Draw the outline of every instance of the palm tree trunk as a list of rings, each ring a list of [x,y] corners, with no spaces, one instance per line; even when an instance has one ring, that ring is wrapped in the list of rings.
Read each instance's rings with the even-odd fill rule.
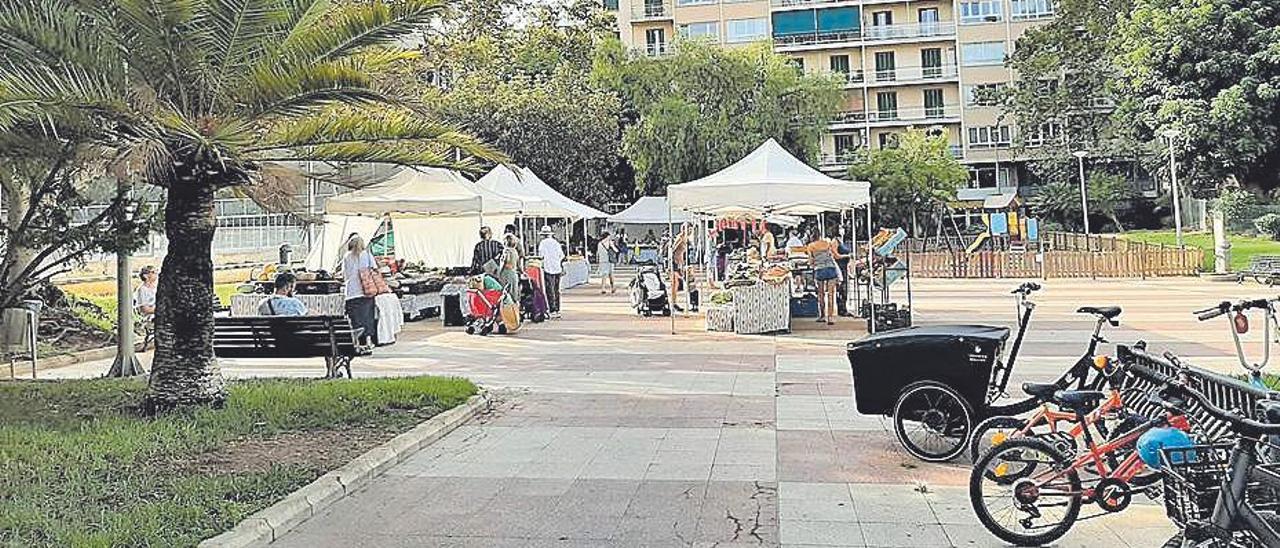
[[[169,190],[165,214],[165,231],[168,241],[167,253],[162,265],[157,293],[155,324],[156,348],[145,409],[151,412],[163,411],[181,405],[220,403],[226,399],[226,389],[213,349],[213,270],[211,247],[216,227],[214,186],[197,179],[193,181],[176,180]]]

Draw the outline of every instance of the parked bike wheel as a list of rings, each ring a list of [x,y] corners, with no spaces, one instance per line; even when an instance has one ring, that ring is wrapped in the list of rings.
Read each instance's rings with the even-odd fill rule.
[[[974,424],[974,411],[968,402],[954,389],[938,381],[920,381],[907,386],[900,395],[894,407],[894,423],[896,436],[905,449],[915,457],[928,462],[941,462],[953,459],[964,451]]]
[[[975,427],[969,445],[969,451],[971,462],[975,462],[993,446],[1005,442],[1026,426],[1026,420],[1015,417],[1005,416],[994,416],[984,420]]]
[[[1050,543],[1062,537],[1077,520],[1081,505],[1081,482],[1068,457],[1052,445],[1036,438],[1024,437],[1005,442],[984,454],[974,466],[970,480],[970,500],[979,521],[993,534],[1003,540],[1021,546],[1037,546]],[[1022,469],[1026,476],[1013,482],[1001,479],[1014,469]]]

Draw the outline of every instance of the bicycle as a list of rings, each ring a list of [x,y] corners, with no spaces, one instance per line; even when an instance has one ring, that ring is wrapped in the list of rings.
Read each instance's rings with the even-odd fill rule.
[[[994,447],[976,462],[970,478],[970,501],[980,522],[994,535],[1007,542],[1022,546],[1035,546],[1051,542],[1066,534],[1078,520],[1082,504],[1096,504],[1105,514],[1123,511],[1132,501],[1134,488],[1153,484],[1159,479],[1154,475],[1139,476],[1148,469],[1134,447],[1138,439],[1152,428],[1170,426],[1186,431],[1191,427],[1181,414],[1167,414],[1150,420],[1100,444],[1096,443],[1090,429],[1082,426],[1081,431],[1086,451],[1078,457],[1073,457],[1047,441],[1034,437],[1015,438]],[[1087,425],[1088,415],[1097,409],[1106,395],[1097,390],[1068,390],[1055,393],[1053,399],[1063,409],[1073,414],[1078,425]],[[989,506],[1000,500],[1010,503],[1001,507]],[[1116,457],[1127,452],[1127,456],[1118,462]],[[1082,473],[1093,477],[1082,479]]]
[[[1246,546],[1280,547],[1280,517],[1275,513],[1280,504],[1280,465],[1259,462],[1258,447],[1260,436],[1280,435],[1280,424],[1266,424],[1220,408],[1201,392],[1184,384],[1171,383],[1160,401],[1167,409],[1183,409],[1187,400],[1193,400],[1204,413],[1226,423],[1238,436],[1233,444],[1216,444],[1164,449],[1161,456],[1165,465],[1165,497],[1167,514],[1182,530],[1164,544],[1166,548]],[[1280,408],[1280,402],[1264,401],[1258,403],[1268,412]]]

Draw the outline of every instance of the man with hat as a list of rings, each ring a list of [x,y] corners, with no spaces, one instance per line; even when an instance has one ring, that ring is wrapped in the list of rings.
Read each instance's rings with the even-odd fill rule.
[[[538,252],[542,259],[542,270],[549,314],[551,318],[560,318],[560,283],[563,273],[563,263],[565,255],[562,245],[554,237],[553,230],[549,226],[543,225],[540,231],[542,238],[538,246]]]

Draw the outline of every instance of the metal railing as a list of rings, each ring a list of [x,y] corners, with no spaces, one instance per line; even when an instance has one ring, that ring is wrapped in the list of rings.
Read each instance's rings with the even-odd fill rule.
[[[774,35],[775,44],[782,47],[864,41],[865,42],[901,40],[936,37],[955,36],[955,23],[951,21],[892,25],[869,26],[862,29],[852,29],[840,31],[821,31]]]
[[[660,2],[656,3],[644,2],[639,4],[633,5],[632,12],[632,21],[638,21],[656,19],[668,19],[673,17],[673,6],[668,2]]]
[[[861,110],[856,111],[846,111],[837,113],[833,118],[831,122],[833,124],[858,124],[865,123],[867,120],[866,112]]]
[[[959,108],[952,106],[942,106],[940,107],[922,107],[871,110],[867,114],[867,120],[872,123],[883,122],[893,122],[897,121],[908,122],[934,120],[940,120],[959,117]]]
[[[949,147],[949,151],[952,156],[957,159],[963,159],[965,156],[964,147],[961,145],[952,145]]]
[[[662,43],[646,44],[645,46],[633,48],[633,51],[638,54],[651,57],[660,57],[672,54],[675,50],[670,43]]]
[[[771,0],[771,6],[776,7],[786,7],[805,6],[819,4],[835,3],[848,1],[850,0]]]
[[[921,66],[899,67],[884,69],[879,69],[872,72],[872,81],[876,83],[888,83],[892,82],[903,83],[949,79],[958,77],[958,67],[953,64],[937,66]]]

